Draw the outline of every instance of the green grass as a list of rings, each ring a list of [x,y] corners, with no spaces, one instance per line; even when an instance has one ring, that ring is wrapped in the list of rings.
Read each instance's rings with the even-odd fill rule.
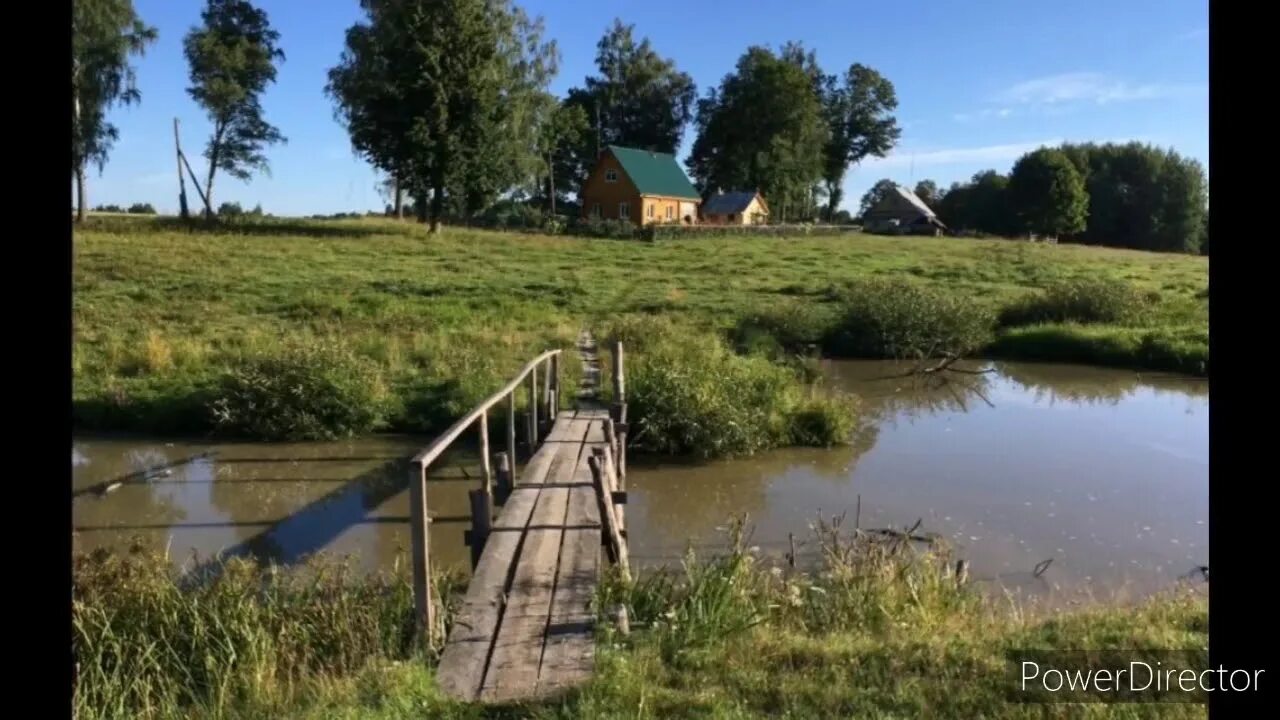
[[[985,602],[972,586],[955,584],[944,549],[919,555],[879,543],[854,543],[824,527],[818,531],[823,555],[816,566],[802,573],[765,565],[739,542],[717,558],[688,557],[680,569],[642,572],[631,586],[612,578],[601,587],[596,607],[625,603],[632,619],[633,634],[620,638],[605,621],[599,624],[596,676],[589,685],[565,697],[529,705],[485,707],[450,701],[440,695],[433,680],[434,653],[417,650],[411,634],[411,593],[401,570],[373,578],[353,577],[323,558],[285,571],[236,561],[222,567],[218,581],[196,586],[175,577],[166,558],[141,552],[123,556],[99,555],[77,561],[73,628],[78,669],[75,703],[78,718],[527,718],[670,718],[861,717],[876,718],[1205,717],[1202,705],[1030,706],[1008,703],[1007,661],[1022,651],[1154,648],[1203,651],[1207,644],[1207,603],[1203,592],[1186,586],[1129,607],[1096,607],[1052,615]],[[441,578],[445,608],[458,596],[450,578]]]
[[[1198,371],[1198,358],[1207,357],[1207,257],[1008,241],[856,235],[775,238],[735,237],[640,242],[449,229],[433,238],[418,224],[388,220],[266,220],[190,229],[168,218],[94,216],[74,234],[74,412],[78,428],[180,433],[211,429],[210,397],[227,373],[249,359],[277,353],[282,344],[334,339],[375,364],[379,379],[400,402],[385,417],[389,429],[436,431],[498,387],[530,357],[549,346],[570,347],[583,325],[598,328],[634,317],[658,315],[683,326],[730,337],[742,344],[741,324],[785,303],[818,319],[777,340],[757,331],[754,344],[789,343],[842,312],[841,295],[856,280],[906,280],[993,314],[1057,283],[1103,278],[1123,281],[1152,300],[1139,325],[1093,324],[1086,333],[1065,325],[1046,326],[1071,341],[1046,341],[1042,328],[1002,330],[991,348],[1001,355]],[[561,375],[569,392],[579,373],[571,353]]]

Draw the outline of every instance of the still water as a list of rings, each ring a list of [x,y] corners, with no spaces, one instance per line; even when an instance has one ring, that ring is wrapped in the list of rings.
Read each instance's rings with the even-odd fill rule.
[[[970,561],[972,578],[1017,593],[1111,597],[1160,588],[1208,563],[1208,382],[1198,379],[1076,366],[1021,363],[971,364],[962,368],[984,374],[955,373],[925,381],[903,378],[904,366],[878,361],[832,361],[823,365],[827,384],[862,396],[864,420],[853,446],[829,450],[795,449],[706,464],[630,462],[628,522],[633,562],[675,562],[687,547],[711,549],[722,543],[727,519],[746,515],[752,543],[764,554],[782,556],[793,532],[801,559],[813,551],[809,524],[843,514],[845,527],[902,529],[921,521],[918,532],[938,533]],[[344,442],[271,445],[76,438],[73,443],[74,541],[78,551],[138,539],[169,552],[176,564],[222,551],[292,562],[317,551],[348,555],[364,569],[390,566],[408,547],[407,459],[428,439],[381,436]],[[428,486],[433,560],[466,564],[467,490],[476,486],[476,459],[460,453],[442,462]],[[103,484],[123,480],[111,493],[98,494]],[[1035,578],[1033,568],[1051,558],[1048,569]]]

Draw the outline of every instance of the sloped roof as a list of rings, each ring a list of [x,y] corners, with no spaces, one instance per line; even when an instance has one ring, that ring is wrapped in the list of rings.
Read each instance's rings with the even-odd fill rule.
[[[758,194],[753,191],[736,191],[716,194],[705,201],[702,206],[703,212],[713,214],[727,214],[744,212]]]
[[[674,155],[611,145],[608,148],[618,160],[640,194],[665,196],[698,201],[701,197],[678,164]]]
[[[894,184],[894,188],[899,195],[927,217],[935,219],[936,215],[913,191],[903,186]]]

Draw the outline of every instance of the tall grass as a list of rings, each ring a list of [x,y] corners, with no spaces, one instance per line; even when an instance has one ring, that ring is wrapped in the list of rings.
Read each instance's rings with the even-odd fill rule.
[[[353,675],[373,660],[420,659],[413,642],[413,597],[406,573],[396,571],[374,576],[351,575],[345,564],[319,557],[300,567],[283,569],[240,558],[219,562],[199,579],[177,575],[167,557],[136,547],[126,553],[97,552],[75,558],[73,565],[73,651],[76,659],[75,714],[76,718],[181,718],[193,713],[217,717],[230,707],[270,714],[288,707],[310,682],[323,677],[339,678]],[[447,606],[459,581],[452,575],[440,575],[436,586]]]
[[[1001,326],[1015,326],[1050,323],[1100,323],[1125,325],[1139,322],[1151,309],[1151,296],[1136,289],[1128,282],[1112,278],[1084,278],[1052,283],[1041,292],[1029,296],[1002,309],[999,319]]]
[[[737,355],[716,335],[688,330],[657,320],[648,319],[614,324],[609,337],[623,339],[624,347],[634,348],[627,357],[627,395],[630,430],[629,439],[637,448],[656,453],[706,458],[749,454],[776,447],[795,444],[822,446],[848,443],[857,422],[856,399],[838,392],[820,392],[806,385],[796,372],[764,357]]]

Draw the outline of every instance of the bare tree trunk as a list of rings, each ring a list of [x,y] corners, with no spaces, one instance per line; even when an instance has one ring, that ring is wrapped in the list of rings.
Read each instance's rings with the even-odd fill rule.
[[[394,182],[394,196],[393,200],[394,204],[395,212],[397,219],[403,220],[404,216],[403,205],[403,187],[400,179],[397,175]]]
[[[420,193],[415,196],[415,213],[419,222],[425,223],[429,217],[427,215],[428,211],[427,193]]]
[[[555,202],[556,198],[554,180],[554,172],[551,155],[548,155],[548,192],[550,204],[550,214],[554,216],[556,212]]]
[[[213,183],[217,167],[217,163],[221,146],[221,140],[225,127],[219,123],[216,127],[209,159],[209,168],[205,191],[206,217],[211,219],[214,217],[213,202]]]
[[[77,202],[77,222],[84,223],[86,219],[87,211],[87,203],[85,176],[85,171],[83,165],[76,168],[75,176],[76,180]]]

